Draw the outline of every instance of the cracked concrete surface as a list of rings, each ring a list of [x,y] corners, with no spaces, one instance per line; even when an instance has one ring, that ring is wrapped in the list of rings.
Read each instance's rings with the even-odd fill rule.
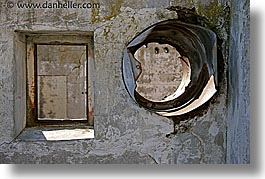
[[[229,50],[237,46],[229,42],[230,27],[224,19],[230,19],[230,14],[223,14],[224,7],[230,4],[230,0],[209,0],[205,1],[199,0],[192,1],[188,0],[161,1],[157,0],[136,2],[124,0],[111,4],[107,1],[100,1],[101,9],[9,9],[1,7],[0,16],[0,139],[0,163],[80,163],[84,164],[117,163],[172,164],[220,164],[227,163],[227,154],[241,156],[240,151],[229,152],[227,146],[227,139],[230,144],[234,142],[234,132],[227,138],[227,121],[233,122],[233,118],[239,118],[238,114],[228,115],[228,110],[235,110],[233,106],[227,104],[228,97],[236,101],[237,98],[227,90],[231,80],[225,75],[232,72],[228,67],[233,59],[229,57]],[[172,120],[141,108],[131,99],[125,88],[122,77],[121,66],[123,51],[129,41],[143,30],[153,24],[168,19],[178,18],[177,13],[165,9],[171,4],[178,6],[195,7],[201,16],[205,16],[213,24],[218,22],[218,34],[223,41],[222,48],[224,64],[218,92],[214,99],[209,103],[201,114],[184,120],[178,127],[178,133],[167,136],[174,131],[174,124]],[[94,88],[95,92],[94,119],[95,139],[63,141],[26,141],[16,138],[15,126],[18,119],[14,116],[15,95],[14,86],[18,73],[15,69],[17,63],[14,59],[14,30],[21,30],[36,31],[43,30],[60,31],[65,30],[94,31]],[[249,67],[246,63],[246,67],[236,66],[230,66],[241,72],[245,69],[248,73]],[[236,11],[234,15],[245,16],[240,11]],[[237,27],[238,23],[236,18],[232,26]],[[241,94],[249,94],[249,90],[244,90]],[[245,47],[242,42],[238,42],[239,46]],[[242,86],[238,86],[239,90],[246,89]],[[245,115],[250,115],[246,107]],[[247,11],[249,6],[241,7]],[[242,35],[248,32],[241,30]],[[239,80],[246,79],[244,75]],[[237,53],[241,57],[245,54]],[[241,2],[249,2],[245,0]]]

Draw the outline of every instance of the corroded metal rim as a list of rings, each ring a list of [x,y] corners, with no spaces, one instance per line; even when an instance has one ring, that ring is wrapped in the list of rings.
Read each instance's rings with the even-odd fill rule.
[[[180,115],[176,111],[182,110],[193,104],[194,107],[194,101],[195,101],[201,98],[204,103],[210,99],[216,91],[217,81],[217,47],[216,42],[217,42],[215,33],[210,30],[200,26],[184,23],[177,20],[167,20],[150,26],[133,39],[127,46],[124,52],[123,61],[123,77],[127,90],[132,98],[140,105],[159,114],[167,116],[169,112],[173,115]],[[141,63],[134,57],[134,53],[142,46],[152,42],[156,42],[162,44],[168,44],[176,48],[176,50],[180,53],[182,62],[186,64],[186,67],[190,69],[190,79],[186,78],[185,80],[189,80],[184,87],[185,87],[185,91],[181,94],[169,100],[157,102],[148,100],[141,95],[136,90],[136,82],[141,72]],[[207,95],[209,99],[205,101],[206,97],[201,95],[205,93],[205,87],[210,87],[214,89],[207,89],[208,94]],[[201,105],[201,103],[197,101],[199,106],[195,105],[195,109]],[[191,110],[185,111],[184,109],[184,113],[188,112]],[[209,84],[209,82],[214,84]]]

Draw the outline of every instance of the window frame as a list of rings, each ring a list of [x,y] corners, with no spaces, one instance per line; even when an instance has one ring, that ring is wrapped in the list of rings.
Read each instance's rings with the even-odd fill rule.
[[[27,34],[25,38],[26,44],[26,100],[26,127],[45,126],[94,126],[93,111],[94,98],[93,79],[93,66],[94,56],[93,37],[93,33],[83,33],[55,32],[49,33],[46,32],[42,33],[37,33]],[[53,120],[55,121],[47,120],[38,120],[38,98],[37,63],[37,45],[81,45],[86,47],[86,56],[87,66],[86,68],[87,72],[86,85],[87,93],[86,98],[87,103],[86,110],[87,116],[87,120]]]

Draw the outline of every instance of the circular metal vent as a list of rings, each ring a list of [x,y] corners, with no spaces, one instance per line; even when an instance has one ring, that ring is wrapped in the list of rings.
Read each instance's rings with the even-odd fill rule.
[[[140,105],[145,108],[153,111],[163,116],[178,116],[192,111],[205,103],[216,93],[217,81],[217,53],[216,36],[214,32],[210,30],[200,26],[184,23],[177,20],[168,20],[150,26],[133,39],[127,46],[124,52],[123,61],[123,77],[127,90],[132,98]],[[137,60],[135,53],[143,46],[147,46],[152,43],[155,43],[165,45],[163,52],[169,54],[169,47],[171,46],[175,48],[179,55],[177,58],[181,61],[182,72],[180,85],[176,86],[175,91],[164,99],[159,101],[148,99],[138,92],[137,87],[137,81],[139,77],[144,69],[139,59]],[[155,48],[153,53],[157,54],[160,52],[159,48]]]

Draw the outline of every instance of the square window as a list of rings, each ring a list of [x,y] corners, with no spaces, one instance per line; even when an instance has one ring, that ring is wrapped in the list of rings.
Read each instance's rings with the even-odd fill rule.
[[[27,117],[26,126],[29,127],[47,125],[84,125],[93,126],[93,81],[92,77],[93,63],[93,35],[67,34],[31,34],[26,36],[26,46],[27,50],[26,61],[26,79],[27,83],[26,90],[27,95],[26,99]]]

